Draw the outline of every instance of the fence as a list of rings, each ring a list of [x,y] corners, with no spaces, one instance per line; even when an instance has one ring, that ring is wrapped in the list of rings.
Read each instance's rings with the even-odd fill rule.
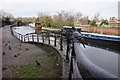
[[[46,30],[42,30],[42,32],[38,34],[36,33],[32,33],[24,35],[21,34],[14,31],[12,27],[12,26],[10,27],[12,35],[18,39],[22,41],[20,42],[34,42],[48,44],[53,46],[54,47],[58,47],[60,51],[64,51],[65,52],[60,55],[65,55],[65,58],[67,62],[68,60],[69,68],[69,74],[68,78],[71,79],[81,78],[81,80],[85,79],[86,80],[90,78],[95,78],[95,80],[100,79],[98,78],[102,78],[102,80],[107,80],[114,79],[116,80],[117,78],[116,76],[108,72],[97,66],[89,60],[83,52],[82,52],[80,44],[77,39],[74,39],[70,41],[72,42],[70,45],[69,41],[66,41],[66,37],[61,33],[63,32],[57,31],[52,31]]]

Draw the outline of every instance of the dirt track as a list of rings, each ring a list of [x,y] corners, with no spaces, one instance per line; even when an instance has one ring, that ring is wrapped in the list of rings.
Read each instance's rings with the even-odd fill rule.
[[[25,43],[21,43],[21,41],[20,41],[11,35],[10,31],[8,26],[7,26],[3,28],[2,33],[2,41],[1,40],[0,42],[2,42],[2,63],[3,63],[2,66],[2,77],[7,78],[12,78],[15,73],[16,70],[19,69],[19,65],[23,64],[27,64],[34,63],[30,61],[29,56],[30,55],[36,53],[44,53],[46,52],[36,46],[32,44]]]
[[[0,80],[2,77],[2,28],[0,28]]]

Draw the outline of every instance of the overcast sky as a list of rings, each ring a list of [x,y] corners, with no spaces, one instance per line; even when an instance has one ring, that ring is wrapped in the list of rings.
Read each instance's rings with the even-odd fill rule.
[[[100,17],[103,18],[116,17],[118,17],[118,1],[120,0],[0,0],[0,10],[5,10],[7,12],[11,13],[16,17],[24,17],[33,16],[37,16],[37,13],[40,12],[45,12],[50,14],[53,15],[58,11],[66,10],[67,11],[71,10],[72,11],[76,12],[80,12],[84,15],[82,16],[88,16],[92,18],[95,14],[96,12],[100,12]]]

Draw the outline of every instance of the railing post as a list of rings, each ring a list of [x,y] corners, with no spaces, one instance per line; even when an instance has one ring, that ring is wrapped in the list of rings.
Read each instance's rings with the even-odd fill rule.
[[[37,33],[37,41],[39,44],[39,37]]]
[[[60,33],[60,50],[63,51],[63,42],[62,37],[62,33]]]
[[[48,30],[48,44],[50,44],[50,32]]]
[[[74,47],[74,43],[73,41],[72,48],[71,59],[70,63],[70,67],[69,76],[69,80],[73,79],[72,78],[73,70],[73,60],[75,57],[75,52]]]
[[[32,33],[32,40],[34,43],[34,37]]]
[[[42,38],[44,44],[44,32],[42,32]]]
[[[20,35],[19,33],[18,39],[20,39]]]
[[[28,43],[29,41],[29,35],[27,35],[28,37]]]
[[[70,49],[69,48],[69,41],[67,41],[67,45],[66,56],[66,60],[70,61],[69,60],[69,58],[68,54]]]
[[[55,37],[54,45],[56,48],[56,33],[54,33],[54,39]]]
[[[24,38],[24,43],[25,41],[25,35],[23,36]]]
[[[21,35],[21,42],[23,42],[23,35]]]
[[[11,34],[13,35],[12,25],[11,27],[10,25]]]
[[[70,68],[69,75],[69,80],[72,80],[72,76],[73,70],[73,57],[71,56]]]
[[[75,58],[76,55],[75,54],[74,42],[72,40],[72,56]]]

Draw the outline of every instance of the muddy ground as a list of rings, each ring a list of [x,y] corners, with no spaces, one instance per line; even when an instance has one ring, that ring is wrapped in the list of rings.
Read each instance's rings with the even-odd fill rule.
[[[60,70],[61,70],[60,66],[58,67],[55,66],[59,66],[57,65],[59,64],[55,65],[54,60],[50,57],[48,52],[45,51],[39,47],[33,44],[27,43],[23,43],[19,40],[12,36],[10,32],[9,26],[5,26],[2,31],[2,77],[5,78],[13,78],[15,77],[22,78],[20,77],[24,78],[28,76],[29,78],[30,76],[31,75],[32,78],[32,74],[30,74],[28,74],[26,69],[31,68],[35,68],[33,70],[35,69],[40,75],[37,76],[37,73],[33,74],[33,77],[37,78],[41,77],[55,77],[56,76],[51,76],[52,75],[54,75],[58,73],[57,78],[59,74],[60,77]],[[40,67],[41,69],[37,66],[35,61],[38,60],[41,64],[42,67]],[[25,68],[26,72],[25,71],[22,73],[21,69],[22,71],[23,69],[24,71]],[[31,70],[29,69],[29,70],[28,73],[33,73],[29,71]],[[47,71],[51,72],[47,74]],[[25,67],[22,69],[21,68],[21,67]],[[38,72],[40,72],[39,70],[41,70],[41,73]],[[29,66],[27,67],[25,66]],[[38,70],[36,70],[37,68]],[[34,70],[33,72],[35,72]],[[49,76],[49,75],[50,73],[50,76]]]

